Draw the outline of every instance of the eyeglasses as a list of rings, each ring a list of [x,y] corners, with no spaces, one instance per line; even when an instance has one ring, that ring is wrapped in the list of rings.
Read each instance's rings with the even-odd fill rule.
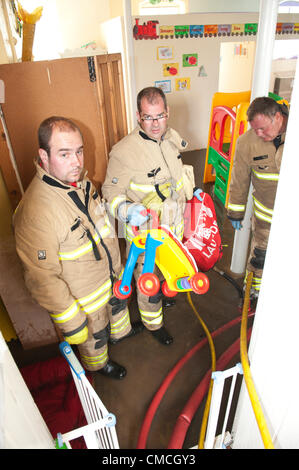
[[[148,122],[157,120],[158,121],[166,118],[169,115],[166,113],[161,113],[155,117],[147,115],[146,115],[140,118],[143,122],[144,121]]]

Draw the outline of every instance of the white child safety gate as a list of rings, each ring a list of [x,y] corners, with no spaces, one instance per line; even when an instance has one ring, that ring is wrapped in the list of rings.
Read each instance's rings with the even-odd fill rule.
[[[58,448],[66,447],[71,449],[71,441],[79,437],[83,437],[88,449],[119,449],[118,441],[115,427],[116,419],[114,415],[108,412],[92,386],[86,377],[85,372],[69,344],[65,341],[60,344],[60,351],[69,363],[73,377],[85,415],[88,424],[67,433],[57,435],[57,442]]]

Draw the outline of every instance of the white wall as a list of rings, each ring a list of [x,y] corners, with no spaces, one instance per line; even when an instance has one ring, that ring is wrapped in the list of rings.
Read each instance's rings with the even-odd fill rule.
[[[62,46],[63,50],[66,49],[78,48],[87,43],[93,41],[97,41],[99,38],[99,24],[104,21],[108,20],[110,17],[110,4],[109,0],[90,0],[86,1],[82,0],[56,0],[56,6],[59,23],[59,28],[61,32],[62,40]]]
[[[0,449],[53,449],[55,448],[53,439],[22,377],[0,332]]]
[[[99,24],[104,21],[110,18],[110,0],[88,0],[87,2],[83,0],[38,0],[22,0],[22,7],[29,13],[33,12],[37,6],[42,6],[43,10],[41,18],[36,22],[33,50],[33,57],[35,61],[40,60],[51,60],[70,55],[69,51],[76,51],[79,56],[81,46],[94,41],[96,44],[99,39]],[[22,54],[22,41],[14,31],[13,22],[12,20],[12,31],[17,41],[16,47],[17,57],[19,61]],[[0,63],[3,63],[0,52]],[[103,53],[103,51],[95,51],[95,53]]]
[[[188,150],[206,148],[208,135],[211,104],[214,93],[219,91],[220,46],[222,42],[226,43],[246,40],[250,36],[242,37],[231,36],[227,37],[170,39],[166,40],[159,39],[153,40],[134,40],[136,80],[136,87],[138,91],[145,86],[154,85],[155,81],[170,78],[163,77],[162,62],[157,60],[157,46],[164,46],[173,47],[173,58],[169,62],[179,63],[179,77],[191,77],[191,86],[190,90],[169,93],[167,97],[170,107],[170,125],[177,129],[180,133],[189,143]],[[258,13],[237,13],[207,14],[196,14],[147,17],[142,17],[142,22],[154,19],[158,20],[160,25],[172,25],[213,24],[258,23]],[[204,65],[208,77],[198,77],[199,68],[182,68],[182,53],[198,53],[199,61],[199,66]],[[296,15],[280,15],[278,21],[294,21]],[[171,77],[173,91],[176,78]],[[248,83],[244,83],[243,91],[247,91]],[[133,17],[133,26],[136,21]],[[255,36],[249,38],[255,40]],[[248,74],[253,73],[249,69]]]

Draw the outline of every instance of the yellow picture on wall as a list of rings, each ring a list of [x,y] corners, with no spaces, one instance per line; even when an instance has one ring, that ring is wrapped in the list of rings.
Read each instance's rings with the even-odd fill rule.
[[[190,89],[190,78],[179,78],[175,80],[175,90],[178,91],[183,91],[189,89]]]
[[[166,63],[168,64],[163,64],[163,76],[174,76],[178,74],[179,70],[179,64],[177,63]]]

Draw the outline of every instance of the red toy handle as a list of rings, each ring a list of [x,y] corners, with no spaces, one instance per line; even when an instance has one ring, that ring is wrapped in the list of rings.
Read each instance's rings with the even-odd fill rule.
[[[159,218],[158,213],[150,209],[146,209],[142,211],[141,210],[140,214],[145,216],[146,215],[150,215],[152,218],[152,229],[157,229],[159,225]],[[132,230],[135,237],[136,236],[138,235],[138,227],[136,226],[132,226]]]

